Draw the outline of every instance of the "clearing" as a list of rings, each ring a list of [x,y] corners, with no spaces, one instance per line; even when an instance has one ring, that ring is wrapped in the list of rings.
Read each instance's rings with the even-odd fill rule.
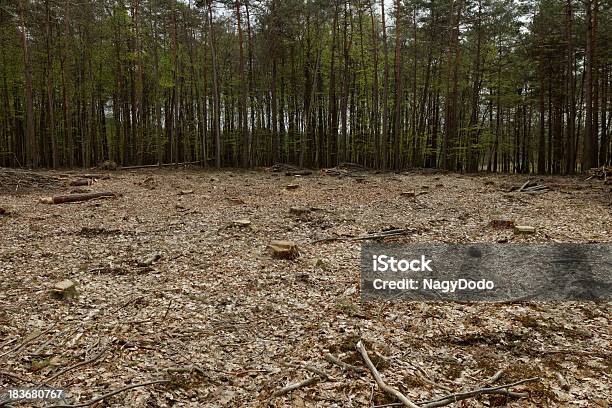
[[[140,170],[109,172],[86,187],[67,187],[65,182],[80,178],[79,172],[4,173],[0,178],[0,234],[0,388],[25,386],[25,381],[44,382],[66,390],[68,403],[86,402],[116,388],[166,378],[168,383],[138,387],[105,399],[101,406],[130,407],[352,407],[388,404],[395,401],[377,388],[369,371],[344,369],[328,360],[328,353],[354,366],[365,367],[355,347],[360,337],[385,381],[416,402],[435,399],[453,392],[483,387],[491,376],[503,369],[496,386],[538,376],[541,380],[520,385],[512,390],[532,394],[519,400],[489,394],[463,401],[461,407],[499,406],[518,407],[560,406],[607,407],[612,397],[612,332],[610,303],[542,302],[499,304],[415,303],[361,303],[359,288],[359,241],[323,239],[334,237],[353,237],[392,229],[409,229],[408,235],[386,238],[385,242],[612,242],[612,194],[603,181],[556,177],[536,178],[551,191],[537,194],[509,191],[527,181],[527,176],[468,176],[452,174],[365,174],[359,177],[342,177],[321,173],[295,178],[267,171]],[[69,204],[40,204],[39,198],[78,189],[118,193],[116,197]],[[292,240],[299,246],[299,258],[288,260],[272,258],[267,247],[272,240]],[[51,296],[52,285],[67,278],[75,282],[79,297],[60,301]],[[535,234],[518,235],[497,219],[535,227]],[[278,397],[271,397],[275,390],[314,377],[310,384]]]

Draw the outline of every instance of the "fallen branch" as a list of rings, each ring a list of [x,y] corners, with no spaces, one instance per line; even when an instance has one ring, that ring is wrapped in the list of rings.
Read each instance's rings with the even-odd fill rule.
[[[135,384],[118,389],[110,392],[99,397],[97,397],[88,402],[84,403],[71,405],[72,404],[47,405],[42,408],[80,408],[89,406],[94,404],[105,399],[131,389],[156,384],[168,383],[170,380],[156,380],[152,381],[143,383]]]
[[[57,204],[86,201],[91,199],[104,198],[116,197],[116,194],[112,192],[96,192],[92,193],[86,193],[78,194],[62,195],[50,197],[41,198],[40,202],[44,204]]]
[[[365,234],[360,236],[352,237],[332,237],[320,239],[313,241],[312,243],[328,242],[339,241],[355,241],[373,239],[377,239],[393,237],[405,235],[413,231],[405,229],[391,229],[393,230],[384,231],[377,233]]]
[[[52,376],[44,381],[46,383],[50,383],[55,379],[68,372],[73,370],[77,368],[91,363],[97,360],[105,353],[109,346],[105,346],[100,352],[91,358],[82,362],[76,364],[66,368],[63,370]]]
[[[420,402],[417,408],[435,408],[449,405],[453,403],[480,395],[491,394],[501,395],[513,398],[524,398],[529,396],[529,393],[521,393],[509,391],[508,388],[514,387],[525,383],[539,380],[539,377],[534,377],[515,382],[510,384],[501,385],[496,387],[482,388],[460,393],[450,394],[444,397],[435,400]],[[393,403],[375,407],[373,408],[399,406],[403,405],[400,403]]]
[[[528,180],[516,191],[518,192],[522,192],[526,187],[530,185],[531,181],[532,180]]]
[[[370,359],[366,350],[361,340],[356,344],[356,349],[361,355],[367,367],[372,374],[378,386],[385,392],[391,395],[400,400],[403,405],[412,408],[420,408],[418,406],[405,396],[401,392],[390,386],[385,383],[380,374]]]
[[[499,380],[503,374],[504,372],[503,368],[502,370],[497,371],[492,377],[488,378],[485,382],[487,384],[492,384]]]
[[[293,391],[298,389],[315,383],[321,379],[317,376],[313,376],[315,377],[310,377],[303,381],[297,383],[291,384],[278,390],[272,394],[270,398],[273,398],[287,394]]]
[[[26,339],[24,342],[10,350],[0,355],[0,358],[17,351],[29,344],[38,338],[52,330],[55,326],[55,322],[54,324],[45,330]]]
[[[331,354],[327,353],[324,357],[328,361],[339,366],[343,369],[347,370],[351,370],[357,372],[363,372],[367,371],[364,368],[352,365],[342,361]]]

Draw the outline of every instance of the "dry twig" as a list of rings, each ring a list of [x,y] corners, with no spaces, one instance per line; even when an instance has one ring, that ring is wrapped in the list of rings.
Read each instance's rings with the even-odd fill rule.
[[[379,387],[385,392],[393,396],[401,401],[403,405],[412,408],[420,408],[416,404],[409,399],[396,389],[386,384],[378,371],[370,359],[366,350],[361,340],[356,345],[356,350],[360,353],[367,367],[370,371]]]
[[[170,380],[155,380],[153,381],[130,385],[110,392],[99,397],[97,397],[88,402],[79,404],[67,404],[49,405],[43,407],[45,408],[80,408],[90,406],[98,402],[110,397],[131,389],[156,384],[168,383]]]

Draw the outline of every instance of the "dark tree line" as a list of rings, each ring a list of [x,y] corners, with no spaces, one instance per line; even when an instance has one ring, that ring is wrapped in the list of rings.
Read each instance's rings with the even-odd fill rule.
[[[611,163],[612,49],[612,5],[610,0],[356,0],[203,0],[199,2],[170,0],[11,0],[0,4],[0,165],[38,167],[93,166],[106,159],[125,165],[201,161],[204,166],[258,166],[281,162],[328,168],[346,160],[381,169],[432,167],[463,171],[569,173]]]

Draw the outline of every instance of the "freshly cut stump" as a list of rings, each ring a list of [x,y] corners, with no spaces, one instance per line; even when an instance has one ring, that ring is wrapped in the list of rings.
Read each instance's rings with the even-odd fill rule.
[[[236,227],[248,227],[251,225],[251,221],[247,219],[238,219],[233,221],[232,225]]]
[[[65,300],[75,298],[79,295],[76,289],[76,285],[73,281],[69,280],[64,280],[55,284],[51,291],[51,295],[56,299]]]
[[[282,259],[296,259],[299,255],[299,251],[297,245],[292,241],[280,240],[272,241],[268,247],[274,257]]]

